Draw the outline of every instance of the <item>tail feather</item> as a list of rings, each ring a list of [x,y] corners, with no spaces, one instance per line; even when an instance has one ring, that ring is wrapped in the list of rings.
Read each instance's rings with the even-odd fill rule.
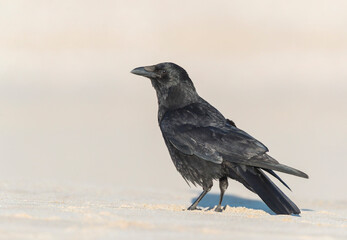
[[[271,181],[261,169],[255,167],[243,166],[237,165],[239,166],[234,165],[230,170],[230,177],[234,178],[244,184],[248,188],[254,192],[259,195],[259,196],[271,210],[277,214],[299,214],[300,212],[299,208]]]
[[[277,179],[286,187],[291,191],[292,191],[288,185],[273,171],[269,169],[262,169],[267,172],[273,176]]]
[[[247,165],[256,167],[264,169],[269,169],[289,174],[304,178],[309,178],[309,176],[305,173],[299,170],[283,164],[281,164],[276,160],[270,156],[266,154],[259,156],[257,156],[248,160],[247,161]]]

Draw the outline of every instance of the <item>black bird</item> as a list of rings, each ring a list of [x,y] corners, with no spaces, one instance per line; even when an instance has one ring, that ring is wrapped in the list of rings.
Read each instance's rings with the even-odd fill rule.
[[[157,65],[135,68],[131,73],[149,78],[156,91],[159,106],[158,115],[159,126],[175,167],[187,182],[202,186],[203,192],[188,209],[194,210],[202,198],[209,192],[213,185],[213,180],[219,180],[220,190],[220,199],[215,211],[222,211],[221,205],[224,193],[228,186],[228,177],[238,181],[251,191],[259,195],[259,196],[275,214],[299,214],[300,210],[267,176],[264,171],[272,175],[289,188],[273,170],[301,177],[308,179],[308,175],[298,170],[280,163],[267,154],[268,150],[266,146],[236,126],[234,122],[224,117],[219,111],[198,95],[194,86],[186,71],[181,67],[173,63],[161,63]]]

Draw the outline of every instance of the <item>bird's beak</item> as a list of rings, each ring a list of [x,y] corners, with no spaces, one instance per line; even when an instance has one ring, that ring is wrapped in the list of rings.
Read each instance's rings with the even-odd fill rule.
[[[145,67],[139,67],[132,70],[131,73],[142,76],[149,78],[156,78],[160,76],[153,71],[155,71],[155,67],[153,66],[147,66]]]

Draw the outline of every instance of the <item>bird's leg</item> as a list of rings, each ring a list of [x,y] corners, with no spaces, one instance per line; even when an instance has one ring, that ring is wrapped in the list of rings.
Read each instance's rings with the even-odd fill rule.
[[[222,208],[221,206],[223,198],[225,192],[228,187],[228,182],[227,177],[223,177],[219,179],[220,193],[220,198],[219,203],[215,210],[215,211],[220,212],[222,212]]]
[[[212,183],[211,186],[207,187],[203,187],[203,191],[200,195],[188,209],[189,210],[195,210],[198,204],[207,193],[211,190],[212,186]]]

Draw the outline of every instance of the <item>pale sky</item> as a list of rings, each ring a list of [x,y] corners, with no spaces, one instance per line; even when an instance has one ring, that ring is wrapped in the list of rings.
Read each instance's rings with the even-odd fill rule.
[[[215,106],[226,116],[234,120],[238,126],[261,141],[270,149],[270,153],[281,162],[307,172],[312,177],[308,181],[282,175],[299,196],[319,195],[322,187],[326,192],[326,197],[346,198],[346,192],[339,191],[346,170],[347,102],[347,1],[128,1],[0,1],[0,156],[1,162],[0,179],[46,179],[110,184],[167,186],[186,188],[185,183],[172,164],[158,128],[156,98],[149,81],[129,73],[135,67],[169,61],[179,64],[188,71],[201,96]]]

